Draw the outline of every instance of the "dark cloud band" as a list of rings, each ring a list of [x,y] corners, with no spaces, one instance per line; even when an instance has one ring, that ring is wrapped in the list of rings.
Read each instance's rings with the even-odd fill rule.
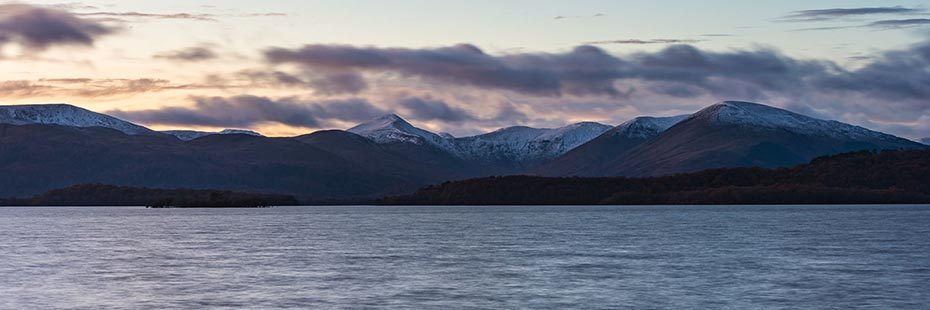
[[[873,7],[851,8],[840,8],[820,9],[796,11],[779,19],[779,21],[795,22],[802,21],[822,21],[853,16],[860,16],[886,14],[908,14],[921,13],[925,11],[924,9],[913,8],[909,8],[898,6],[892,7]]]
[[[153,56],[154,58],[178,61],[194,62],[210,60],[218,58],[218,54],[208,47],[204,46],[196,46],[183,49],[159,53]]]
[[[116,32],[118,29],[93,21],[80,18],[63,10],[33,6],[25,4],[0,4],[0,43],[16,43],[28,48],[38,50],[43,50],[55,45],[75,45],[92,46],[97,38]]]
[[[523,53],[498,56],[490,55],[471,45],[465,45],[428,49],[378,48],[335,45],[309,45],[295,49],[276,48],[266,51],[266,57],[272,63],[296,64],[310,71],[353,73],[370,71],[395,73],[404,76],[457,85],[469,85],[484,89],[499,89],[536,96],[585,95],[623,97],[625,93],[618,90],[626,80],[657,84],[650,88],[674,97],[710,95],[729,98],[764,99],[768,96],[817,92],[843,91],[884,98],[893,97],[922,100],[929,98],[930,88],[926,73],[930,66],[930,58],[921,57],[930,43],[923,43],[910,48],[888,53],[896,56],[876,57],[871,64],[857,70],[846,70],[831,61],[794,59],[771,49],[718,52],[706,51],[690,45],[672,45],[656,52],[634,54],[623,57],[611,55],[594,46],[580,46],[566,53]],[[906,66],[900,62],[905,59],[910,61]]]
[[[129,120],[149,124],[192,126],[234,127],[247,128],[265,124],[280,124],[297,127],[312,128],[320,128],[323,123],[330,120],[357,121],[367,120],[387,113],[362,99],[354,99],[315,101],[305,101],[294,98],[273,99],[266,97],[245,95],[230,97],[195,97],[193,107],[170,107],[155,109],[131,111],[115,110],[106,113]]]

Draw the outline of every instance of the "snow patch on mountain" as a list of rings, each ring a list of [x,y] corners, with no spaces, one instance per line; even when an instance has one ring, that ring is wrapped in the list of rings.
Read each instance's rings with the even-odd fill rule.
[[[520,126],[504,128],[490,133],[474,136],[455,139],[455,151],[461,157],[468,159],[473,159],[499,161],[526,161],[550,159],[559,156],[593,139],[611,129],[611,126],[592,122],[582,122],[554,129],[544,128],[535,128]]]
[[[17,125],[38,124],[47,124],[77,127],[103,127],[117,130],[130,135],[138,135],[155,133],[152,130],[111,116],[94,112],[68,104],[37,104],[35,105],[16,105],[0,106],[0,123]]]
[[[926,145],[930,145],[930,137],[926,137],[928,138],[924,138],[920,139],[920,141],[921,143]]]
[[[644,139],[653,137],[688,118],[691,115],[678,115],[680,116],[664,117],[652,117],[650,116],[638,117],[619,125],[612,130],[612,135],[621,135],[626,137]]]
[[[262,137],[263,135],[257,132],[249,130],[241,129],[225,129],[218,132],[210,132],[187,130],[174,130],[160,131],[163,133],[168,134],[174,136],[183,141],[188,141],[203,137],[205,136],[214,135],[241,134],[246,135],[257,136]]]
[[[785,130],[799,134],[858,140],[865,139],[898,140],[897,137],[837,121],[817,119],[774,107],[755,103],[735,101],[725,101],[706,108],[694,114],[691,118],[700,118],[714,122],[762,129],[777,130]]]

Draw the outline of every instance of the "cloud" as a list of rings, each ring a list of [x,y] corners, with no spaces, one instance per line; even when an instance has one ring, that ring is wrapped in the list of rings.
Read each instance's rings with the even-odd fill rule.
[[[296,74],[277,70],[257,69],[238,71],[233,77],[244,81],[234,86],[238,87],[289,88],[305,88],[314,90],[315,94],[324,95],[358,94],[369,87],[368,82],[359,74],[352,72],[307,72]],[[234,85],[230,79],[223,77],[213,76],[214,83],[219,88],[226,88]]]
[[[349,72],[326,74],[309,82],[308,85],[320,94],[328,95],[349,94],[356,94],[368,88],[368,84],[361,75]]]
[[[339,45],[309,45],[296,49],[274,48],[266,51],[267,61],[277,64],[295,64],[307,71],[353,74],[364,72],[381,72],[392,73],[401,78],[415,78],[455,87],[464,85],[487,90],[503,90],[536,97],[597,96],[619,99],[628,98],[638,85],[658,94],[679,98],[706,96],[760,100],[803,96],[812,93],[843,92],[854,93],[864,97],[927,100],[930,89],[927,72],[930,68],[927,54],[930,44],[924,43],[913,47],[887,53],[857,70],[847,70],[829,60],[791,58],[774,49],[760,48],[749,50],[709,51],[685,44],[672,45],[655,52],[644,52],[621,56],[611,55],[596,47],[585,45],[564,53],[517,53],[498,56],[490,55],[471,45],[418,49],[358,47]]]
[[[602,94],[619,96],[623,94],[613,88],[610,79],[619,77],[617,69],[622,66],[622,61],[593,46],[580,46],[565,54],[525,53],[500,56],[492,56],[472,45],[465,44],[431,49],[386,48],[357,47],[344,45],[325,45],[315,44],[296,49],[274,48],[265,51],[265,58],[272,64],[295,64],[310,72],[361,72],[365,71],[398,73],[402,76],[420,78],[435,82],[474,86],[483,88],[508,90],[520,93],[544,96],[560,96],[564,94]]]
[[[163,59],[175,61],[196,62],[210,60],[218,58],[218,54],[210,48],[206,46],[196,46],[177,50],[161,52],[152,57],[159,59]]]
[[[478,120],[465,110],[451,106],[444,101],[427,98],[411,97],[399,101],[399,105],[405,108],[410,116],[417,120],[421,120],[425,121],[436,120],[446,122],[461,122],[473,120]]]
[[[182,13],[154,13],[132,12],[102,12],[75,13],[75,15],[84,17],[95,18],[116,19],[118,20],[124,18],[139,18],[162,19],[195,20],[193,21],[217,21],[216,15],[212,14]]]
[[[252,13],[237,15],[239,17],[280,17],[289,16],[289,14],[285,13],[275,12],[271,12],[269,13]]]
[[[616,40],[594,41],[582,43],[588,45],[595,45],[618,44],[642,45],[651,44],[676,44],[697,43],[703,40],[685,39],[653,39],[649,40],[631,39],[626,39],[624,40]]]
[[[899,20],[882,20],[856,26],[839,26],[819,27],[815,27],[796,29],[790,31],[812,31],[835,30],[843,29],[866,28],[870,28],[882,30],[886,30],[906,28],[925,26],[930,24],[930,19],[901,19]]]
[[[28,80],[0,81],[0,98],[59,97],[65,99],[76,97],[89,98],[96,98],[129,95],[169,90],[201,88],[201,86],[184,84],[174,84],[167,80],[161,79],[104,79],[70,78],[68,79],[50,79]]]
[[[558,15],[553,17],[553,19],[558,20],[568,19],[589,18],[595,18],[604,17],[608,15],[601,13],[595,13],[597,14],[589,15],[577,15],[573,16],[565,15]]]
[[[861,27],[863,26],[830,26],[828,27],[813,27],[790,30],[792,32],[818,31],[832,30],[847,29]]]
[[[921,26],[930,25],[930,19],[922,18],[918,19],[911,19],[889,20],[884,20],[873,22],[867,25],[865,25],[869,27],[890,29],[899,28],[914,27]]]
[[[310,128],[319,128],[325,123],[332,120],[353,121],[367,120],[387,113],[362,99],[351,99],[312,101],[306,101],[295,98],[285,98],[275,99],[257,96],[243,95],[231,97],[193,97],[193,107],[167,107],[158,109],[138,110],[134,111],[114,110],[106,113],[122,118],[146,124],[247,128],[267,124],[281,124],[295,127]]]
[[[930,40],[904,49],[887,51],[875,57],[861,68],[849,71],[844,70],[831,74],[826,74],[812,78],[815,86],[826,91],[840,91],[863,94],[875,98],[890,100],[915,100],[923,103],[923,107],[930,108],[930,74],[926,74],[930,71]]]
[[[69,3],[61,3],[49,5],[49,7],[64,10],[70,11],[77,10],[94,10],[99,9],[99,7],[79,2],[71,2]]]
[[[34,50],[44,50],[55,45],[67,45],[92,46],[97,38],[117,32],[118,29],[104,25],[94,21],[83,19],[65,11],[51,8],[38,7],[25,4],[0,4],[0,44],[9,43],[15,43]]]
[[[129,12],[120,12],[98,11],[96,12],[89,12],[75,13],[75,15],[91,18],[115,21],[125,21],[125,19],[150,19],[173,20],[188,20],[197,21],[216,22],[219,18],[228,17],[250,18],[253,17],[279,17],[288,16],[288,14],[278,12],[237,14],[233,15],[225,14],[195,13],[189,13],[185,12],[177,13],[167,13]]]
[[[892,7],[873,7],[851,8],[842,8],[820,9],[795,11],[779,19],[778,21],[791,22],[799,22],[822,21],[855,16],[860,16],[884,14],[908,14],[921,13],[925,11],[924,9],[912,8],[897,6]]]
[[[237,72],[231,76],[246,80],[244,86],[268,88],[309,87],[308,82],[297,76],[287,72],[274,70],[251,69]],[[221,88],[228,87],[230,82],[228,78],[219,76],[213,76],[210,78],[219,82],[214,84],[220,84]]]

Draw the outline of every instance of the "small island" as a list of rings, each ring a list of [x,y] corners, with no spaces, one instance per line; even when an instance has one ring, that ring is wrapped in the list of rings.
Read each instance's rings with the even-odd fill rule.
[[[265,208],[273,206],[294,205],[298,204],[297,198],[289,195],[254,193],[238,192],[225,190],[169,189],[105,185],[101,184],[79,184],[51,191],[28,198],[16,198],[0,199],[0,205],[9,206],[144,206],[148,208]]]

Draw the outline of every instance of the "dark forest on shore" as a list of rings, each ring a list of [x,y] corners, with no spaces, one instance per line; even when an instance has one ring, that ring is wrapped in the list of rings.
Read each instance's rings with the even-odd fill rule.
[[[527,176],[509,176],[481,178],[440,184],[424,188],[411,195],[384,198],[379,203],[395,205],[591,205],[596,204],[619,205],[754,204],[909,204],[930,203],[930,151],[865,151],[820,157],[810,163],[790,168],[769,169],[757,168],[732,168],[707,170],[699,172],[651,178],[558,178]]]

